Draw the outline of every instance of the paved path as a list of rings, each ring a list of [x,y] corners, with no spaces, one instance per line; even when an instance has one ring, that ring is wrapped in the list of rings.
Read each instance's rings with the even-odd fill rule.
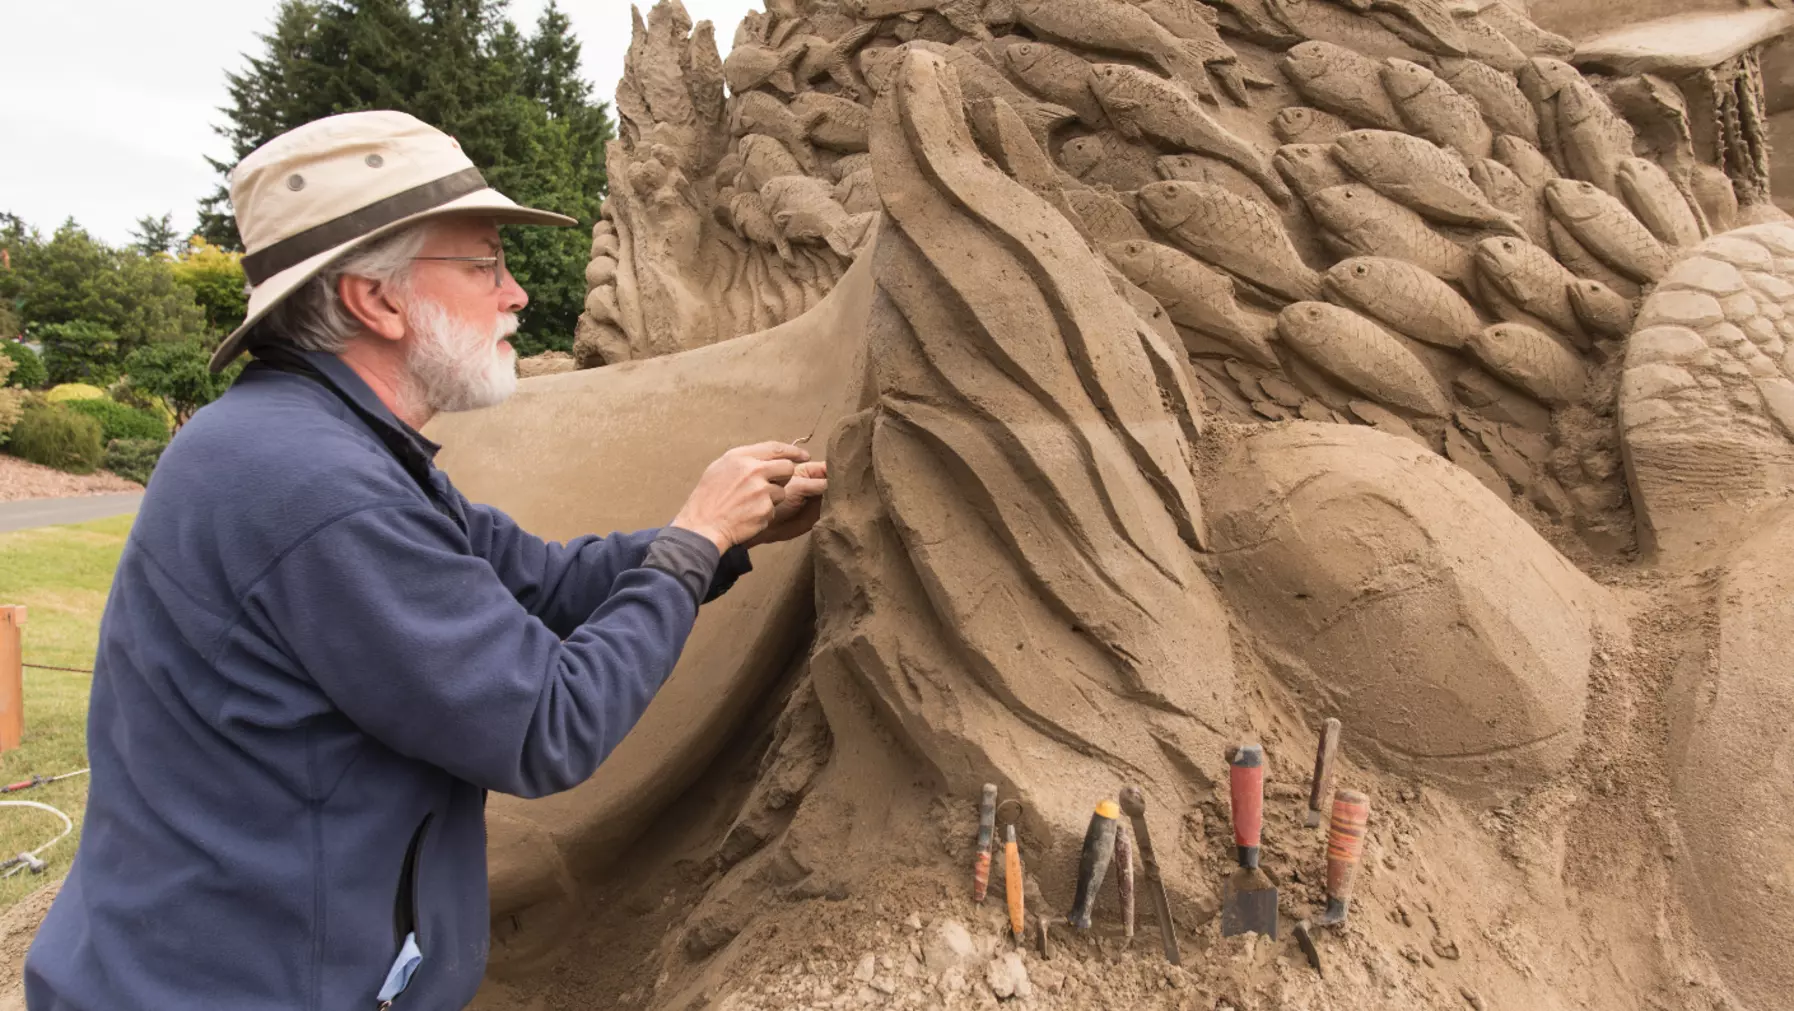
[[[0,502],[0,532],[4,532],[44,526],[77,523],[136,512],[144,495],[130,492],[85,496]]]

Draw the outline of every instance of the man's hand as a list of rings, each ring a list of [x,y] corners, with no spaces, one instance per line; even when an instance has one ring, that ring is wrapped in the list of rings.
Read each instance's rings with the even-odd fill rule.
[[[822,493],[811,483],[820,479],[806,476],[791,496],[796,500],[784,515],[778,507],[787,499],[786,485],[797,478],[799,464],[807,464],[810,455],[803,448],[775,441],[732,449],[709,465],[671,525],[696,532],[710,539],[721,553],[738,544],[764,543],[770,525],[777,521],[783,529],[801,518],[811,500],[805,489],[817,497]]]
[[[797,464],[794,475],[784,486],[784,495],[775,509],[774,516],[764,531],[745,542],[749,547],[793,539],[809,531],[816,523],[820,515],[822,497],[827,488],[827,463],[822,461]]]

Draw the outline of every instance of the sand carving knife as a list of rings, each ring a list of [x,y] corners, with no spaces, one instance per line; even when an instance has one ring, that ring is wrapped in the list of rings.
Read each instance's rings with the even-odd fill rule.
[[[981,904],[987,895],[995,821],[997,786],[987,782],[983,785],[980,811],[977,854],[975,859],[973,901]]]
[[[1331,814],[1328,836],[1327,904],[1324,911],[1312,921],[1304,921],[1296,927],[1297,939],[1313,967],[1324,974],[1319,951],[1310,933],[1310,928],[1343,924],[1347,918],[1357,870],[1361,862],[1370,808],[1368,796],[1357,791],[1341,790],[1335,798]]]
[[[1125,939],[1131,943],[1135,933],[1135,881],[1128,825],[1118,823],[1114,838],[1113,860],[1116,870],[1117,885],[1121,906]]]
[[[1089,930],[1096,900],[1113,855],[1115,833],[1120,812],[1115,800],[1104,799],[1097,805],[1087,829],[1082,851],[1073,908],[1068,918],[1072,926],[1080,930]]]
[[[1181,965],[1181,958],[1167,895],[1157,861],[1145,815],[1145,798],[1139,786],[1129,785],[1120,792],[1120,807],[1128,815],[1144,868],[1157,918],[1167,960],[1174,965]]]
[[[1312,779],[1305,824],[1309,829],[1321,825],[1323,805],[1332,788],[1335,761],[1340,739],[1341,723],[1337,718],[1330,718],[1325,721],[1320,737]]]
[[[1278,891],[1260,868],[1260,848],[1263,814],[1264,755],[1261,745],[1249,744],[1237,749],[1230,761],[1230,798],[1239,869],[1225,880],[1222,914],[1222,935],[1232,937],[1252,931],[1276,940],[1278,934]]]

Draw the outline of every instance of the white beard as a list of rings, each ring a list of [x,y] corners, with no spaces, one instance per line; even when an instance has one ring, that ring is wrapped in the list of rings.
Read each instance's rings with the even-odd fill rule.
[[[514,349],[506,347],[501,350],[498,343],[515,332],[519,323],[515,313],[502,314],[491,331],[479,329],[450,314],[441,304],[420,300],[407,308],[407,319],[414,339],[408,363],[413,383],[413,397],[430,412],[462,412],[494,406],[508,398],[515,390],[517,381]]]

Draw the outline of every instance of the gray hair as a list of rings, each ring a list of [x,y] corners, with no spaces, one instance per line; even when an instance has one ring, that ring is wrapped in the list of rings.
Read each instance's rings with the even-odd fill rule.
[[[408,284],[413,258],[419,254],[431,231],[429,221],[400,230],[359,248],[311,278],[258,321],[248,343],[252,345],[283,341],[306,350],[338,354],[365,328],[340,300],[338,281],[344,276],[364,277],[403,289]]]

